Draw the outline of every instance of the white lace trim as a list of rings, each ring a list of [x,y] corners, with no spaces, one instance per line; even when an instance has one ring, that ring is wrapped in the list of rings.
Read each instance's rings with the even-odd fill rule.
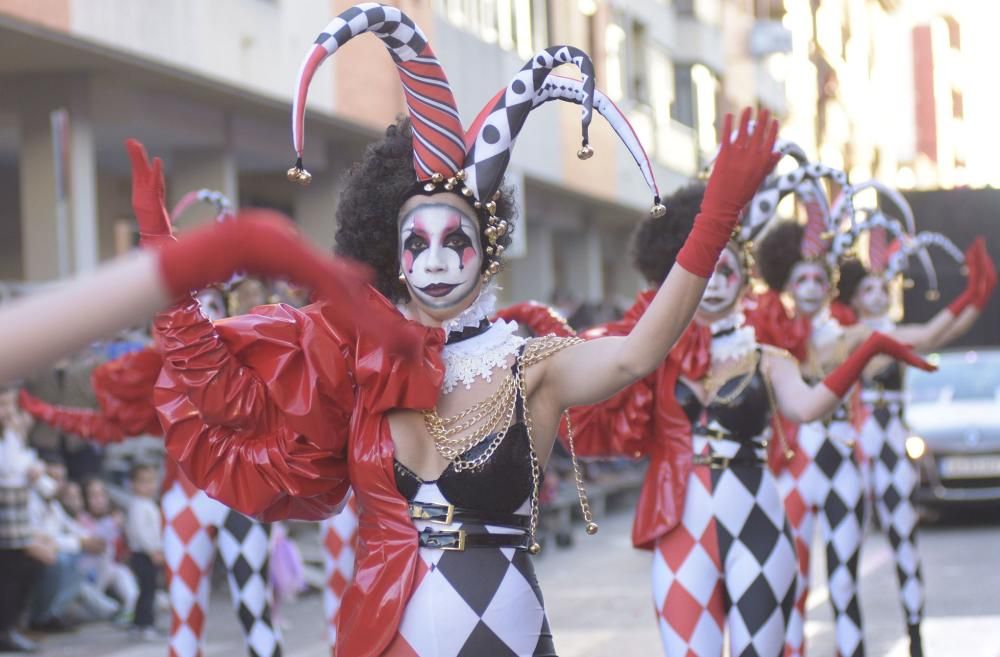
[[[844,330],[840,323],[833,317],[828,307],[822,310],[815,315],[812,320],[812,329],[811,338],[813,345],[818,348],[822,349],[831,344],[842,337]]]
[[[711,357],[713,362],[721,362],[742,357],[751,351],[756,349],[758,345],[753,327],[745,325],[745,315],[741,312],[735,312],[720,320],[711,324],[710,329],[713,335],[719,332],[734,329],[732,332],[712,339],[711,346]]]
[[[511,356],[515,355],[526,340],[515,333],[518,327],[516,322],[497,320],[484,332],[474,337],[452,344],[445,344],[443,351],[445,372],[442,390],[446,394],[452,391],[461,383],[468,390],[476,379],[491,381],[493,370],[499,367],[506,367]]]
[[[474,302],[457,316],[444,322],[442,326],[446,336],[452,332],[461,332],[466,328],[479,326],[483,319],[487,319],[495,313],[497,299],[496,294],[498,288],[492,282],[483,287]]]

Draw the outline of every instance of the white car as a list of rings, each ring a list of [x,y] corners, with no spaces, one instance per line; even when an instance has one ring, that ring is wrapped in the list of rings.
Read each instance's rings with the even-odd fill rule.
[[[917,503],[927,507],[941,507],[957,504],[995,504],[1000,502],[1000,348],[981,348],[950,351],[932,355],[930,360],[938,366],[938,372],[930,373],[911,369],[907,381],[909,403],[906,410],[906,420],[913,435],[907,440],[907,452],[919,463],[920,483],[917,493]]]

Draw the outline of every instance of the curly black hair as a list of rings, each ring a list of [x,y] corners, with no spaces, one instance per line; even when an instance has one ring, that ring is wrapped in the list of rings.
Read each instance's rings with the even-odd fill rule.
[[[768,230],[758,242],[755,256],[758,272],[770,289],[781,292],[783,290],[795,265],[804,259],[801,254],[801,244],[804,233],[804,226],[793,220],[782,220]]]
[[[706,186],[699,181],[681,188],[663,201],[667,212],[661,217],[648,216],[637,225],[631,237],[630,256],[634,266],[650,284],[662,284],[673,265],[682,246],[692,229],[695,217],[699,212]]]
[[[858,259],[851,259],[843,262],[839,268],[839,277],[837,285],[837,300],[849,306],[862,280],[870,273]]]
[[[335,253],[368,264],[375,273],[374,287],[394,303],[406,303],[410,298],[406,286],[399,279],[398,212],[417,182],[413,166],[412,132],[409,117],[398,117],[395,122],[387,127],[384,138],[367,146],[360,162],[355,163],[348,171],[336,214]],[[496,214],[513,226],[517,211],[512,190],[502,186],[500,196],[496,201]],[[486,227],[484,212],[474,210],[473,214],[479,219],[481,243],[488,244],[483,232]],[[505,248],[510,244],[509,232],[497,241]],[[484,258],[483,272],[489,262]]]

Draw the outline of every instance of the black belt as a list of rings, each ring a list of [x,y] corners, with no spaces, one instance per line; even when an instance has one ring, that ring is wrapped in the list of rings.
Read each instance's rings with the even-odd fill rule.
[[[411,502],[408,507],[409,517],[415,520],[422,520],[440,524],[450,525],[454,521],[460,521],[466,523],[482,524],[505,527],[516,529],[527,529],[531,526],[529,516],[519,514],[462,508],[449,504]]]
[[[426,528],[418,534],[420,546],[450,551],[463,551],[469,548],[513,548],[521,550],[528,550],[529,538],[527,534],[508,534],[468,533],[464,530],[436,532]]]
[[[755,467],[766,465],[767,459],[763,457],[755,456],[749,456],[727,457],[717,454],[695,454],[692,461],[694,465],[702,465],[707,466],[712,469],[724,469],[733,466],[751,466]]]

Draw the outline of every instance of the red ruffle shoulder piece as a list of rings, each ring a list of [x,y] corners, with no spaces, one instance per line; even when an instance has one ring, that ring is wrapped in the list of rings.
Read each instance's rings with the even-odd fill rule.
[[[560,337],[569,337],[577,335],[575,331],[557,311],[547,305],[534,301],[528,301],[511,305],[499,311],[495,317],[508,321],[514,321],[526,327],[538,336],[554,335]]]
[[[396,407],[427,408],[436,404],[444,369],[439,357],[444,333],[406,321],[388,301],[371,289],[367,307],[317,303],[299,310],[283,305],[257,307],[251,314],[211,324],[191,301],[158,316],[155,326],[165,366],[156,387],[156,404],[164,427],[166,448],[197,487],[231,507],[264,520],[325,518],[339,511],[349,487],[348,443],[356,413],[375,413]],[[395,352],[380,339],[383,332],[394,331],[404,352],[416,347],[416,354]],[[377,337],[358,331],[355,317],[363,317],[366,325],[377,320],[383,329]]]
[[[851,326],[857,323],[858,319],[856,314],[850,306],[838,300],[835,300],[830,303],[830,309],[832,317],[844,327]]]
[[[745,303],[746,322],[754,328],[758,342],[787,350],[800,361],[806,360],[809,341],[811,334],[811,323],[807,317],[793,317],[786,309],[778,293],[772,289],[762,294],[756,295]]]

